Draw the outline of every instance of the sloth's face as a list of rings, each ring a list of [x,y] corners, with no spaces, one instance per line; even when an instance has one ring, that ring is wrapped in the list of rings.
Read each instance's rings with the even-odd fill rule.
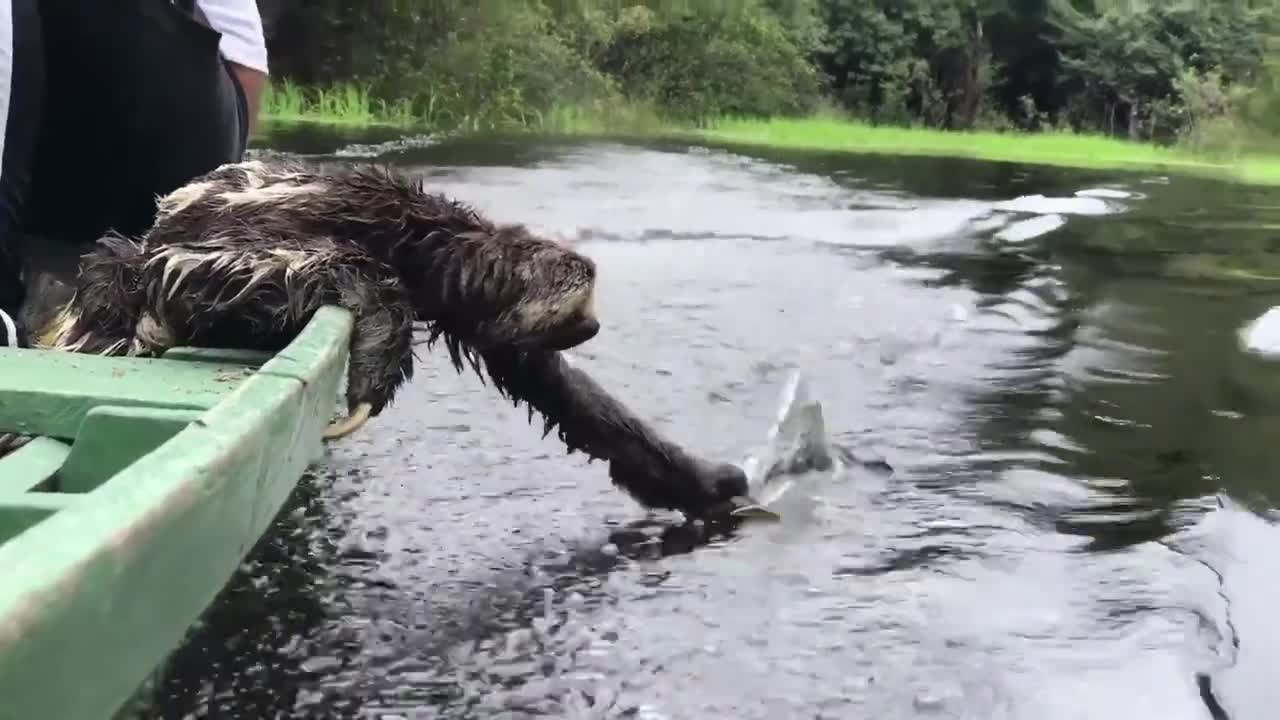
[[[431,289],[421,294],[427,299],[419,313],[448,333],[478,350],[504,346],[526,350],[567,350],[590,340],[601,330],[594,308],[596,269],[594,261],[569,247],[537,236],[520,226],[507,226],[488,234],[455,235],[447,249],[438,249],[428,265]]]

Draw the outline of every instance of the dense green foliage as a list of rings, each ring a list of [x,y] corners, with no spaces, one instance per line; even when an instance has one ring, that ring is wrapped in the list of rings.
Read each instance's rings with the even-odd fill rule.
[[[1106,132],[1135,139],[1177,140],[1206,148],[1237,142],[1252,128],[1267,128],[1277,101],[1267,57],[1271,34],[1277,30],[1274,1],[1240,0],[664,0],[261,0],[276,75],[306,88],[358,86],[357,97],[393,114],[443,126],[532,125],[568,108],[646,107],[663,120],[696,124],[713,118],[798,116],[830,105],[870,122],[946,129],[1063,128]]]
[[[722,114],[773,115],[810,111],[821,93],[817,72],[803,48],[812,45],[814,29],[803,35],[760,2],[576,2],[572,0],[316,0],[260,0],[268,25],[275,74],[305,86],[330,87],[353,81],[367,88],[374,101],[410,101],[413,114],[434,124],[491,126],[512,123],[527,124],[558,107],[618,103],[626,99],[651,105],[674,118],[693,121]]]

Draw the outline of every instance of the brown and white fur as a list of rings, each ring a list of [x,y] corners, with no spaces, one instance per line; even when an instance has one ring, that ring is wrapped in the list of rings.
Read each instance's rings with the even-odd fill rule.
[[[335,436],[350,432],[383,411],[412,373],[414,324],[425,324],[432,344],[442,339],[458,372],[467,364],[516,405],[522,402],[545,418],[545,434],[556,428],[567,448],[609,463],[612,481],[645,506],[703,513],[744,504],[746,478],[737,466],[700,460],[660,435],[580,370],[570,366],[560,352],[593,338],[600,328],[592,306],[597,268],[590,258],[534,234],[521,225],[496,225],[472,209],[392,172],[367,168],[323,172],[297,165],[253,161],[220,167],[160,199],[154,225],[138,240],[109,234],[83,261],[75,295],[39,336],[39,345],[71,351],[105,354],[156,355],[177,344],[280,351],[323,304],[339,305],[354,316],[347,395],[350,418],[333,429]]]

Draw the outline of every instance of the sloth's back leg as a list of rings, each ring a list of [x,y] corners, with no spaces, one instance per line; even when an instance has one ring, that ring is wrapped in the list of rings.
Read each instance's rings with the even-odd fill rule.
[[[78,276],[70,299],[45,314],[51,316],[37,328],[36,344],[43,347],[89,354],[121,355],[131,351],[141,297],[139,279],[146,258],[137,243],[117,233],[108,233],[98,240],[93,250],[81,259]]]
[[[348,374],[347,401],[352,423],[334,428],[338,435],[353,431],[385,408],[401,385],[413,375],[412,339],[414,312],[407,292],[393,272],[372,257],[332,241],[322,240],[283,248],[266,244],[232,251],[193,245],[171,245],[156,249],[146,265],[147,298],[137,334],[159,342],[280,351],[299,333],[321,305],[338,305],[354,315]]]

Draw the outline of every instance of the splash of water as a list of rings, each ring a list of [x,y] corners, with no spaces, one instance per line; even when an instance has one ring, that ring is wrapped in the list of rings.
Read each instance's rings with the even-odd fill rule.
[[[821,403],[812,396],[809,385],[799,371],[792,373],[782,391],[776,420],[769,430],[763,447],[745,458],[743,468],[748,478],[749,489],[757,504],[739,514],[779,519],[778,509],[804,481],[827,480],[842,475],[847,467],[843,453],[833,445],[827,432]]]

